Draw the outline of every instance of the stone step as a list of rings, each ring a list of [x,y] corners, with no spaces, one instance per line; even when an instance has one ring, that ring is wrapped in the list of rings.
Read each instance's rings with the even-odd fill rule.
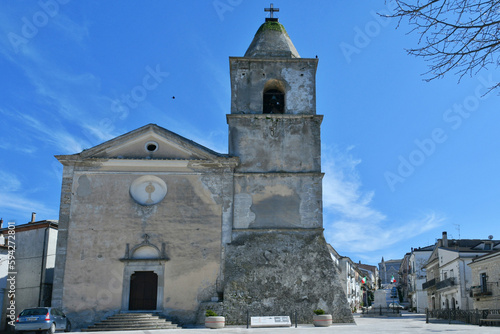
[[[121,321],[115,320],[104,320],[99,323],[99,324],[103,326],[115,326],[120,324],[135,325],[149,324],[154,325],[170,325],[173,323],[170,321],[160,320],[150,321],[144,320],[140,321],[132,320]]]
[[[110,317],[115,318],[157,318],[160,316],[156,314],[149,314],[131,313],[122,313],[120,314],[116,314]]]
[[[161,320],[165,320],[167,319],[158,316],[150,317],[117,317],[111,316],[113,317],[109,317],[106,319],[104,320],[110,320],[131,321],[135,320],[140,321],[148,321]]]
[[[178,329],[180,328],[176,325],[170,325],[172,326],[151,327],[144,326],[140,327],[121,327],[111,328],[93,327],[85,328],[81,329],[81,332],[95,332],[116,331],[124,331],[145,330],[150,330],[171,329]]]
[[[180,328],[175,324],[173,324],[162,316],[158,314],[150,313],[120,313],[109,317],[96,324],[81,330],[82,332],[99,331],[114,331],[160,329],[173,329]]]

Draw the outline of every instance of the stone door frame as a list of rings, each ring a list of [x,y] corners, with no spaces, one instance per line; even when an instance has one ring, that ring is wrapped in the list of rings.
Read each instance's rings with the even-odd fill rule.
[[[157,297],[157,301],[156,310],[148,310],[151,311],[160,311],[163,309],[164,289],[164,266],[165,260],[128,260],[125,264],[124,270],[122,292],[122,297],[121,312],[129,312],[130,292],[130,285],[131,277],[135,272],[144,271],[153,271],[158,277]]]

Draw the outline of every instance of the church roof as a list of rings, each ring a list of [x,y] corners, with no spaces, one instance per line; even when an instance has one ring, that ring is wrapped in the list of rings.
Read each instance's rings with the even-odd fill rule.
[[[272,58],[276,57],[281,58],[300,58],[298,53],[283,25],[276,20],[266,20],[266,23],[262,24],[255,35],[253,40],[246,52],[244,57],[257,58]]]
[[[93,159],[138,160],[204,160],[217,161],[221,162],[223,160],[231,161],[235,159],[225,154],[221,154],[213,151],[195,142],[159,126],[155,124],[149,124],[112,139],[96,146],[73,155],[59,155],[55,157],[62,161],[72,161]],[[152,150],[149,150],[149,145],[153,145]]]

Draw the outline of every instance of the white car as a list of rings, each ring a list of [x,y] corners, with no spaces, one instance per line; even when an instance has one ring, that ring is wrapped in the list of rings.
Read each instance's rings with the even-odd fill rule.
[[[391,302],[393,303],[389,303],[388,306],[389,309],[396,309],[403,310],[404,308],[405,307],[396,302]]]

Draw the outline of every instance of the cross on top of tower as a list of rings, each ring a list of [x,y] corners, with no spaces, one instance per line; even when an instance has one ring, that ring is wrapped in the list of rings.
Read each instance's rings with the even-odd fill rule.
[[[279,8],[275,8],[273,7],[273,3],[271,3],[270,6],[270,8],[265,8],[264,11],[266,12],[270,12],[270,18],[273,18],[273,13],[275,12],[279,12]]]

